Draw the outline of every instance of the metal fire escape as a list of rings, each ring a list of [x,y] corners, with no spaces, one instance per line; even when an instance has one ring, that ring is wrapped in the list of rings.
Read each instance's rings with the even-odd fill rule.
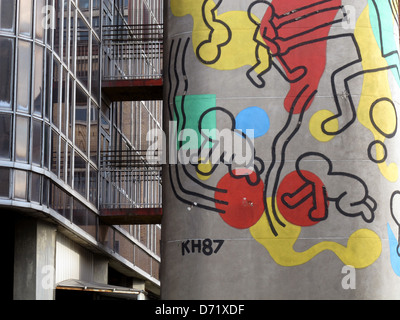
[[[162,72],[163,58],[163,25],[126,25],[107,26],[103,28],[103,66],[102,93],[112,102],[162,100],[163,84]],[[111,203],[102,202],[100,212],[103,222],[114,225],[119,224],[161,224],[162,209],[161,192],[161,164],[153,163],[144,150],[132,150],[115,150],[101,152],[101,174],[103,178],[101,183],[102,193],[107,195],[103,199],[111,199]]]
[[[104,74],[102,86],[103,91],[111,101],[162,100],[163,80],[162,81],[163,37],[163,25],[159,24],[126,25],[106,26],[103,29],[103,44],[107,51],[104,57]]]

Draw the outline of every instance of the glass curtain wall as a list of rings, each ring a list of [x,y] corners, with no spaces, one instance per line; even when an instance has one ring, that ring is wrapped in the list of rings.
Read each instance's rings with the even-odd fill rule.
[[[46,211],[52,210],[79,227],[90,236],[102,243],[102,234],[113,234],[112,240],[103,243],[115,251],[115,235],[124,234],[118,228],[100,225],[98,217],[100,205],[99,179],[100,151],[119,148],[123,143],[129,148],[133,148],[136,142],[132,135],[125,135],[123,127],[116,127],[113,118],[117,105],[109,105],[101,99],[101,24],[111,24],[124,18],[120,13],[129,7],[129,1],[91,0],[0,0],[0,174],[2,181],[0,188],[0,204],[26,206],[27,202],[36,209]],[[159,251],[155,240],[150,238],[158,232],[153,228],[145,244],[135,245],[133,250]],[[151,268],[145,271],[157,276],[159,260],[158,255],[146,253],[146,259],[150,259]],[[125,234],[132,243],[133,227],[128,227],[132,231]],[[156,122],[161,123],[160,117],[163,112],[148,110],[158,114]],[[128,108],[136,108],[133,101]]]
[[[100,20],[93,13],[99,14],[100,1],[82,0],[77,1],[55,0],[21,0],[17,1],[1,0],[0,5],[0,90],[0,123],[2,131],[0,147],[0,159],[27,165],[26,170],[31,164],[38,173],[43,169],[49,169],[52,174],[51,179],[73,194],[78,194],[81,201],[89,201],[94,208],[98,208],[97,186],[93,183],[89,183],[90,178],[96,180],[94,172],[98,172],[98,126],[100,91],[100,37],[99,32]],[[27,184],[19,184],[26,187],[24,194],[29,195],[31,183],[33,179],[29,178]],[[21,174],[12,174],[17,182],[24,180]],[[69,179],[67,171],[78,172]],[[96,29],[92,25],[92,20],[96,20]],[[74,156],[67,156],[71,151]],[[9,197],[15,196],[10,192]]]

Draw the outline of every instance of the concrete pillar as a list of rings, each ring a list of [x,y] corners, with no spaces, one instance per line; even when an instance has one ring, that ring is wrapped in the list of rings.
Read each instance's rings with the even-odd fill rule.
[[[399,72],[397,1],[363,0],[272,0],[268,1],[188,0],[166,0],[165,126],[168,137],[168,155],[163,178],[163,248],[161,273],[162,299],[400,299],[400,254],[399,250],[400,204],[399,166],[400,161],[398,125],[400,81]]]
[[[103,256],[98,255],[94,255],[93,258],[93,281],[97,283],[101,283],[106,284],[108,283],[108,273],[109,259]]]
[[[137,300],[148,300],[146,292],[146,288],[145,281],[140,279],[132,278],[132,288],[141,291],[138,295],[137,298]]]
[[[54,295],[55,247],[56,231],[55,226],[46,222],[32,218],[22,217],[15,220],[15,243],[14,266],[14,300],[54,300]]]

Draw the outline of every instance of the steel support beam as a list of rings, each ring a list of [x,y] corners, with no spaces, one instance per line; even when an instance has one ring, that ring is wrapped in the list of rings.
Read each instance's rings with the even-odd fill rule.
[[[147,101],[154,100],[163,100],[163,79],[144,79],[122,80],[102,80],[102,90],[105,95],[112,101],[139,101],[143,100]]]
[[[100,219],[105,223],[111,225],[123,225],[146,224],[161,224],[162,214],[162,208],[117,208],[115,209],[101,209],[100,214]]]

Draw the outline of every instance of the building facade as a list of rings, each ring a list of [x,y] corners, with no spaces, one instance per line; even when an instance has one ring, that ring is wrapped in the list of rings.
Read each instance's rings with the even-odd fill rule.
[[[162,127],[162,102],[156,99],[112,99],[102,91],[102,83],[107,80],[147,78],[152,68],[151,78],[161,73],[159,59],[149,58],[149,44],[143,44],[144,35],[139,25],[162,25],[162,1],[60,0],[0,0],[0,210],[6,231],[3,240],[9,250],[5,262],[7,272],[9,297],[16,299],[61,299],[65,297],[81,297],[81,288],[89,288],[85,294],[90,298],[106,298],[95,293],[98,287],[112,291],[107,285],[119,287],[121,294],[110,298],[153,298],[159,295],[160,238],[161,228],[159,224],[112,223],[102,218],[103,210],[161,207],[161,180],[158,170],[149,170],[142,153],[149,147],[145,136],[148,130]],[[117,42],[123,39],[124,47],[112,47],[105,39]]]

